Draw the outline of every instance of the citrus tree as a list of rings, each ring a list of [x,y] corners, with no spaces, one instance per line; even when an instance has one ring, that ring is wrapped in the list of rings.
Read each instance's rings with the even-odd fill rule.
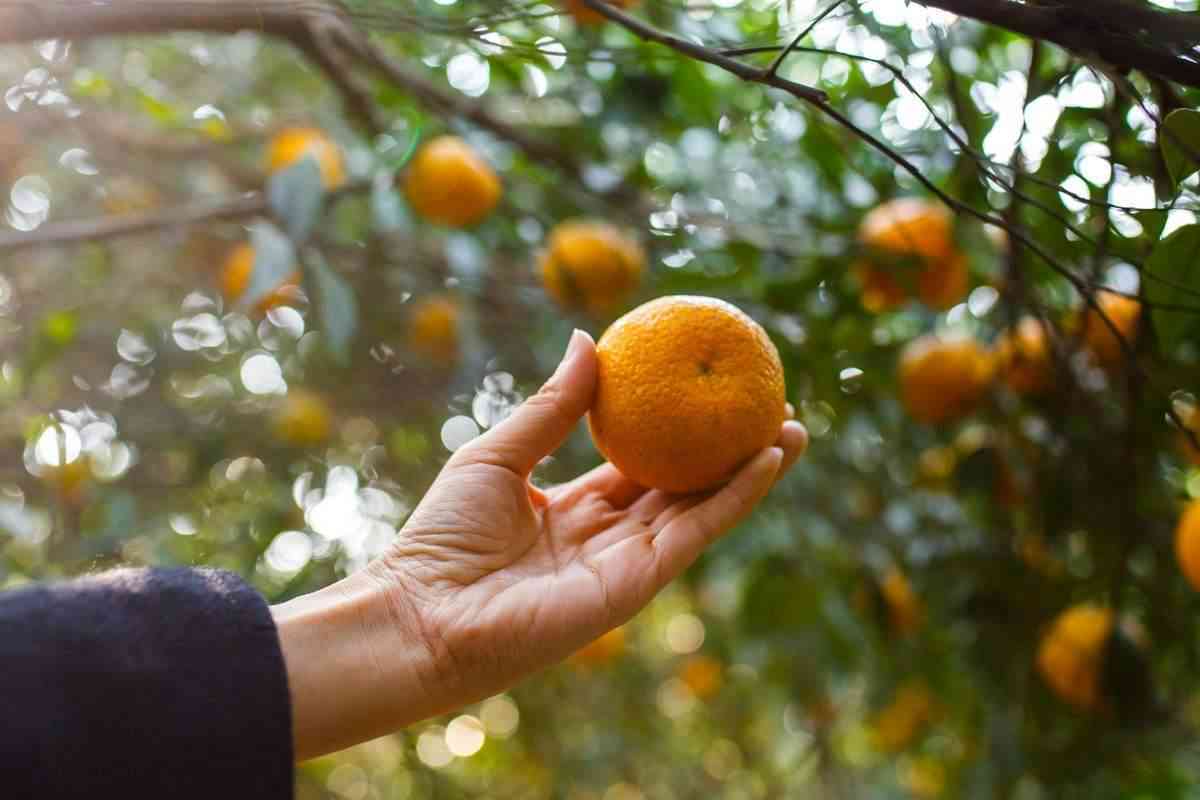
[[[503,419],[551,370],[575,326],[599,334],[636,303],[673,293],[721,296],[761,323],[783,356],[788,399],[814,439],[809,455],[760,511],[637,618],[506,695],[297,769],[301,798],[556,798],[614,800],[697,797],[1194,797],[1200,546],[1200,430],[1194,397],[1200,366],[1200,24],[1194,0],[1065,0],[1057,4],[985,0],[526,2],[63,0],[0,5],[0,183],[0,587],[123,564],[208,564],[245,574],[273,601],[314,589],[360,567],[386,546],[450,452]],[[539,483],[559,483],[600,460],[584,430],[535,473]],[[670,407],[616,398],[653,454]],[[681,359],[706,330],[671,331]],[[639,374],[637,347],[621,356]]]

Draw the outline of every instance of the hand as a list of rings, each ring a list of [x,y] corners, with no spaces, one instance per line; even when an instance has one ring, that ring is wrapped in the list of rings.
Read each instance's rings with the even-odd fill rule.
[[[799,423],[786,421],[776,444],[751,459],[724,488],[704,495],[680,496],[638,487],[607,463],[565,485],[542,491],[528,483],[533,467],[562,444],[592,403],[597,369],[595,346],[588,335],[576,331],[561,365],[544,387],[500,425],[457,451],[411,516],[391,550],[357,576],[277,609],[292,688],[298,758],[332,750],[489,696],[565,656],[634,615],[718,537],[747,515],[807,447],[807,433]],[[357,641],[339,642],[337,629],[357,628]],[[323,669],[338,677],[331,684],[317,676]],[[333,652],[340,648],[356,649],[359,655]]]

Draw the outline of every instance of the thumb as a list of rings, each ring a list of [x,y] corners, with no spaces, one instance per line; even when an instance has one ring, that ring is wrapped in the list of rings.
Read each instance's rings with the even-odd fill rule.
[[[573,333],[564,356],[555,372],[537,393],[524,402],[502,423],[456,452],[453,461],[460,463],[486,463],[504,467],[524,476],[529,474],[540,460],[556,450],[569,435],[578,421],[590,408],[594,396],[598,365],[594,341],[586,332],[576,329]]]

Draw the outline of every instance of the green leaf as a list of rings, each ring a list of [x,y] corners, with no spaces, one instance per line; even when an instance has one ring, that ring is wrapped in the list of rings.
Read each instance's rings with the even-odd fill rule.
[[[246,291],[239,300],[239,305],[243,307],[251,307],[282,285],[295,270],[296,258],[296,250],[290,239],[271,223],[260,223],[251,229],[251,242],[255,256],[253,268]]]
[[[1183,290],[1200,291],[1200,223],[1179,228],[1159,243],[1145,266],[1149,273],[1143,276],[1145,297],[1151,305],[1178,303]],[[1196,324],[1195,313],[1164,308],[1153,308],[1151,315],[1164,352],[1170,354]]]
[[[1195,172],[1200,169],[1200,112],[1189,109],[1177,109],[1169,114],[1162,124],[1158,137],[1165,164],[1172,179],[1177,185]]]
[[[316,315],[329,351],[339,364],[346,365],[350,362],[351,345],[357,332],[358,322],[358,309],[356,297],[347,282],[328,265],[323,256],[317,250],[309,250],[305,256],[305,279],[310,291],[310,297],[316,308]]]
[[[325,194],[319,164],[312,155],[307,155],[285,169],[271,176],[266,186],[268,205],[272,213],[284,226],[289,236],[298,246],[304,244],[316,223],[323,207]]]

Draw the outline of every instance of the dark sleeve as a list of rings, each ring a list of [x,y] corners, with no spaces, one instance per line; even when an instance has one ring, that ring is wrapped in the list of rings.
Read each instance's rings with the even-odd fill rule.
[[[59,584],[0,592],[0,791],[6,798],[180,800],[244,797],[260,800],[286,800],[292,797],[293,770],[290,707],[285,668],[275,626],[265,600],[236,576],[218,570],[121,570]]]

